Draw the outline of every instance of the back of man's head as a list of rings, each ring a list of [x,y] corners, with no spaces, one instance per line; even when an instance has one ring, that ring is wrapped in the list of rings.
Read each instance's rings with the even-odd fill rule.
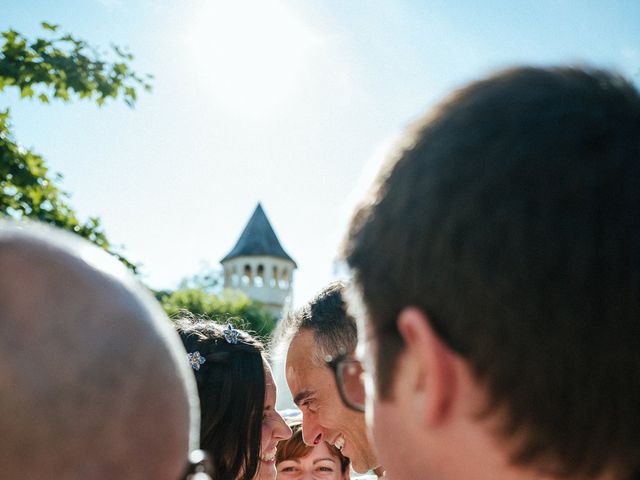
[[[640,98],[635,88],[622,78],[603,71],[567,68],[546,69],[520,68],[474,83],[455,94],[412,132],[393,164],[383,173],[373,197],[355,215],[347,241],[346,257],[354,272],[374,334],[378,333],[377,382],[379,396],[386,398],[392,382],[394,361],[404,345],[394,322],[407,306],[415,306],[425,313],[439,338],[468,363],[476,378],[487,388],[491,408],[506,415],[499,436],[520,439],[510,458],[517,464],[539,466],[558,475],[592,475],[609,466],[622,472],[640,471],[640,190]]]
[[[0,462],[3,478],[50,479],[55,478],[128,479],[141,478],[176,479],[185,468],[189,446],[189,426],[197,412],[197,397],[177,338],[160,310],[115,260],[85,241],[49,228],[31,225],[0,224],[0,413]]]
[[[287,343],[303,331],[309,331],[313,333],[317,346],[315,361],[320,365],[324,365],[324,357],[350,353],[355,350],[357,341],[357,328],[354,318],[347,313],[343,295],[345,287],[344,282],[332,282],[327,286],[311,300],[296,312],[287,317],[283,326],[282,337],[282,342]]]

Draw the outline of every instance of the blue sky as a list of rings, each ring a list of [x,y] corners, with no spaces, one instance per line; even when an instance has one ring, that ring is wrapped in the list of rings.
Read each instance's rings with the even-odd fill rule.
[[[7,93],[0,94],[0,107],[10,106],[18,141],[44,155],[52,169],[64,175],[63,187],[73,194],[71,202],[82,216],[99,215],[112,241],[124,245],[127,257],[142,263],[146,281],[155,288],[172,287],[182,277],[196,272],[204,262],[214,266],[231,249],[258,201],[262,202],[284,246],[299,265],[295,286],[295,304],[300,304],[334,277],[333,260],[352,206],[372,176],[390,143],[403,128],[452,89],[498,68],[521,64],[589,63],[618,70],[640,83],[640,1],[539,0],[535,1],[479,1],[209,0],[31,0],[4,2],[0,29],[11,27],[25,34],[37,34],[40,20],[60,24],[63,30],[106,48],[111,43],[128,46],[135,56],[134,66],[139,72],[155,74],[154,92],[141,95],[135,110],[113,103],[101,109],[89,103],[40,105]]]

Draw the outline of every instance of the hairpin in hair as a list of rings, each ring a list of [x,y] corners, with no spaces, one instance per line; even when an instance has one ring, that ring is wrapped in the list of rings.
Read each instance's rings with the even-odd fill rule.
[[[196,351],[192,353],[187,353],[187,356],[191,366],[196,371],[200,369],[201,365],[205,363],[206,359],[201,355],[199,351]]]
[[[226,341],[231,344],[237,344],[240,331],[234,328],[233,327],[231,323],[228,323],[226,327],[223,331],[224,336]]]

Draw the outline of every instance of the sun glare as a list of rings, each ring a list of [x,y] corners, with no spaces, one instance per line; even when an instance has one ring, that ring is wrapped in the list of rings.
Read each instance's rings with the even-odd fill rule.
[[[188,47],[194,67],[194,73],[211,100],[220,106],[244,114],[267,115],[282,102],[296,85],[296,79],[304,66],[308,51],[317,43],[318,39],[286,5],[282,0],[218,0],[201,2],[188,33]]]

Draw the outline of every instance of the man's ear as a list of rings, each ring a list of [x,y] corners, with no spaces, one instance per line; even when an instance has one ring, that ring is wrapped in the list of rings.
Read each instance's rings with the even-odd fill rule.
[[[439,425],[447,420],[454,402],[457,388],[456,371],[453,353],[449,348],[439,337],[432,328],[428,316],[418,308],[408,307],[403,310],[398,317],[397,322],[398,330],[405,343],[404,358],[405,368],[415,369],[414,373],[406,372],[412,380],[407,387],[413,390],[412,395],[418,417],[426,428]]]

